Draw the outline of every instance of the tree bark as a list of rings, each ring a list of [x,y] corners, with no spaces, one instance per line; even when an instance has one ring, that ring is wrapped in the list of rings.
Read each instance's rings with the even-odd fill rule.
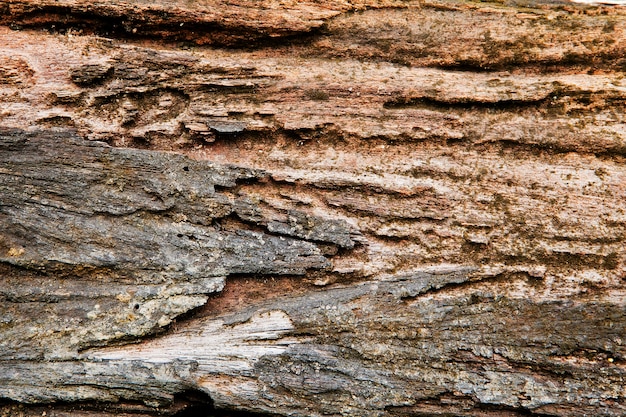
[[[626,116],[626,8],[546,2],[378,1],[243,2],[37,0],[0,2],[0,399],[0,415],[142,416],[244,413],[295,416],[620,416],[626,415]]]

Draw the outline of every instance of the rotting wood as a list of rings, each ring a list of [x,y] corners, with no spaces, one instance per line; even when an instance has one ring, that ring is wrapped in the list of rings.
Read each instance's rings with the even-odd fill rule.
[[[13,401],[0,407],[1,415],[172,415],[200,408],[292,415],[624,416],[626,171],[624,52],[624,8],[564,4],[436,2],[187,2],[160,2],[2,1],[0,35],[0,259],[0,397]]]

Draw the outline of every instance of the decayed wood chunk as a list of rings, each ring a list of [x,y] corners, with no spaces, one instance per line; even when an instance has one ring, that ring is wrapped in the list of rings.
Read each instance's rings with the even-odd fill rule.
[[[14,402],[0,406],[0,415],[182,415],[199,402],[204,413],[214,408],[285,415],[621,416],[625,414],[626,184],[624,9],[556,4],[477,4],[461,2],[366,1],[362,2],[156,2],[10,1],[0,3],[0,119],[0,397]]]
[[[116,339],[141,336],[156,327],[168,325],[173,317],[205,303],[209,294],[222,289],[225,277],[232,274],[303,274],[307,268],[324,268],[330,264],[314,244],[282,236],[303,235],[297,230],[307,230],[306,237],[323,241],[330,228],[332,241],[343,232],[345,242],[350,242],[347,225],[312,217],[313,226],[297,229],[306,219],[293,224],[294,230],[281,227],[282,237],[240,227],[232,231],[220,226],[219,221],[232,215],[247,219],[259,208],[248,199],[215,189],[236,187],[237,181],[259,178],[262,172],[195,161],[175,155],[142,151],[115,149],[96,142],[87,142],[63,130],[56,133],[36,132],[30,134],[14,130],[0,134],[2,173],[0,223],[2,227],[1,262],[19,268],[14,274],[10,268],[3,277],[3,296],[10,302],[4,320],[9,325],[2,337],[2,359],[65,358],[69,349]],[[50,305],[43,316],[31,308],[33,304]]]

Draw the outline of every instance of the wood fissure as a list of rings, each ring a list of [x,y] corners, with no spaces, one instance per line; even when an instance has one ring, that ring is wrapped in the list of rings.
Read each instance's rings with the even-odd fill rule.
[[[626,231],[625,8],[553,2],[386,1],[147,1],[0,0],[0,400],[0,415],[157,416],[230,415],[339,416],[622,416],[626,414]]]

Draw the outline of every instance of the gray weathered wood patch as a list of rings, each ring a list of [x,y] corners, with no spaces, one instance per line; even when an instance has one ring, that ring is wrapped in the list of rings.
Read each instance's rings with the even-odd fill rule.
[[[67,358],[75,355],[76,349],[117,339],[142,336],[170,323],[173,318],[205,303],[208,294],[221,290],[226,276],[233,274],[302,274],[309,268],[328,268],[329,262],[314,243],[286,235],[302,235],[303,228],[292,231],[285,227],[272,234],[264,232],[252,219],[262,222],[262,211],[249,199],[233,192],[239,181],[253,181],[263,176],[263,172],[196,161],[174,154],[136,150],[115,149],[101,143],[85,141],[67,131],[26,133],[15,129],[0,133],[0,260],[5,271],[0,276],[3,300],[0,354],[1,359]],[[304,235],[323,242],[328,227],[341,233],[341,224],[334,220],[326,224],[318,218]],[[220,226],[220,220],[230,216],[239,219],[240,228],[228,231]]]

